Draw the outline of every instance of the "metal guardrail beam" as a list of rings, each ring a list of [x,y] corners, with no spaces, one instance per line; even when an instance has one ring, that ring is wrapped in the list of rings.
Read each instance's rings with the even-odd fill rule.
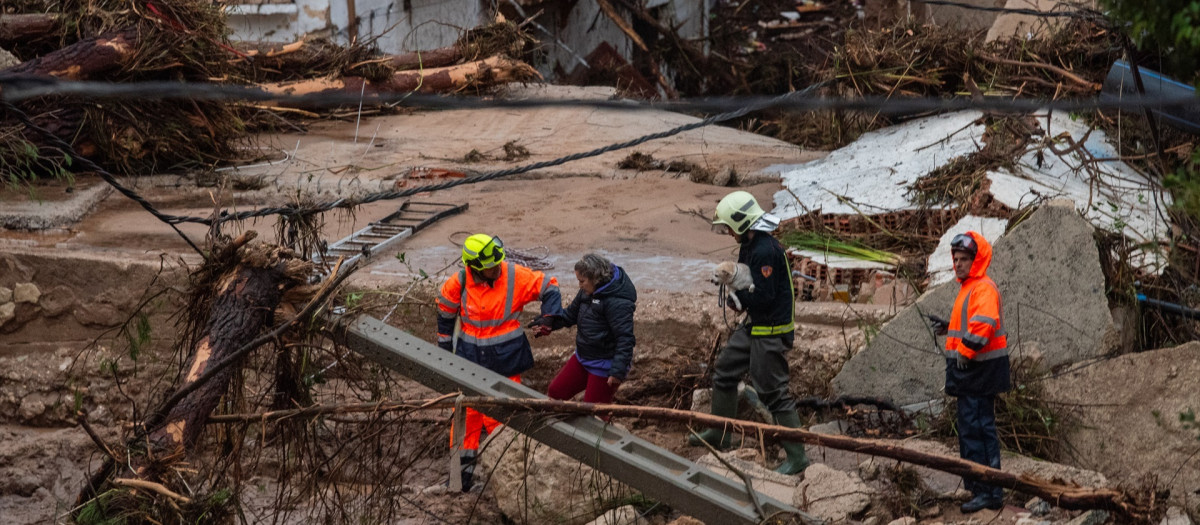
[[[759,516],[745,485],[729,479],[593,417],[574,417],[547,423],[545,418],[499,408],[482,410],[491,417],[505,422],[508,426],[574,458],[648,495],[709,523],[730,524],[757,524],[764,520],[766,516]],[[348,347],[367,358],[439,392],[461,391],[464,395],[504,398],[528,398],[545,399],[544,395],[371,317],[362,316],[345,322],[345,341]],[[756,496],[767,516],[781,512],[794,513],[814,524],[821,521],[785,504],[760,493]]]

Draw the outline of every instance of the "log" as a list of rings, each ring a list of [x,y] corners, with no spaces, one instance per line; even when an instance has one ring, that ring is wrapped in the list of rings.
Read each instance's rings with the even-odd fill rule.
[[[802,430],[675,409],[608,404],[597,404],[546,399],[506,399],[481,397],[451,398],[443,396],[437,399],[402,402],[384,402],[329,406],[318,406],[253,414],[226,415],[212,420],[221,423],[265,421],[323,414],[363,412],[409,411],[453,408],[456,403],[484,411],[490,407],[511,411],[655,419],[713,428],[722,428],[748,435],[755,435],[779,440],[802,441],[808,444],[898,460],[1037,496],[1065,509],[1108,509],[1130,519],[1147,518],[1151,513],[1147,502],[1139,501],[1131,494],[1113,488],[1088,488],[1057,483],[1032,476],[1013,474],[958,458],[926,453],[904,447],[893,441],[821,434]]]
[[[351,49],[336,44],[325,39],[295,41],[290,44],[254,41],[233,42],[232,46],[244,55],[229,61],[233,65],[244,64],[255,69],[266,69],[306,76],[305,73],[315,72],[323,75],[331,72],[340,73],[346,59],[351,53]]]
[[[451,65],[463,59],[463,53],[458,44],[433,50],[407,53],[390,56],[385,63],[396,70],[405,70],[442,67]]]
[[[53,52],[6,69],[4,73],[50,76],[71,80],[84,80],[117,68],[135,53],[138,41],[138,32],[132,28],[85,39]]]
[[[358,77],[346,77],[335,79],[312,79],[295,82],[263,84],[258,86],[269,93],[295,95],[330,94],[335,93],[356,95],[416,92],[425,93],[447,93],[473,87],[480,88],[514,82],[541,78],[540,74],[530,66],[522,62],[498,56],[454,66],[414,71],[401,71],[382,82],[368,82]]]
[[[209,369],[235,353],[272,323],[274,312],[286,290],[298,284],[306,273],[301,269],[305,263],[295,260],[285,249],[264,245],[250,245],[238,249],[239,263],[219,279],[216,288],[216,295],[202,336],[194,346],[185,366],[187,371],[179,390],[189,389],[193,383],[204,381],[168,411],[163,424],[150,432],[148,453],[135,468],[141,479],[156,480],[163,467],[181,458],[199,437],[207,419],[223,397],[235,372],[235,367],[229,366],[213,374],[205,374]],[[244,235],[234,242],[235,246],[246,244],[254,235]]]
[[[38,14],[5,14],[0,17],[0,43],[6,44],[22,42],[52,35],[60,30],[61,15],[50,13],[42,13]]]

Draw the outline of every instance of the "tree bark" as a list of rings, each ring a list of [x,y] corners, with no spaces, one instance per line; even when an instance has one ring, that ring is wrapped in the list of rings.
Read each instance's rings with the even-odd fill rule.
[[[38,58],[25,62],[4,70],[5,73],[50,76],[71,80],[84,80],[109,71],[118,67],[135,52],[138,40],[137,30],[129,29],[86,39]]]
[[[487,59],[454,66],[414,71],[401,71],[382,82],[368,82],[358,77],[345,77],[338,79],[313,79],[296,82],[265,84],[258,86],[269,93],[299,95],[336,93],[358,95],[362,93],[371,94],[417,92],[422,93],[447,93],[473,87],[480,88],[542,77],[530,66],[522,62],[500,57],[491,57]]]
[[[194,347],[186,365],[187,372],[179,388],[184,388],[201,378],[209,367],[222,361],[258,335],[272,323],[274,312],[286,290],[296,284],[295,261],[281,248],[255,244],[238,250],[239,263],[217,282],[217,291],[203,335]],[[155,479],[163,466],[179,459],[196,442],[208,418],[223,397],[236,370],[234,365],[218,372],[168,411],[163,424],[149,434],[150,448],[138,475],[143,479]],[[248,242],[254,236],[242,236],[235,244]]]
[[[403,70],[433,68],[448,66],[463,59],[462,49],[457,44],[447,47],[426,51],[406,53],[389,57],[386,63],[397,70]]]
[[[60,29],[61,16],[53,13],[43,13],[39,14],[5,14],[0,17],[0,44],[17,43],[46,36],[56,32]]]

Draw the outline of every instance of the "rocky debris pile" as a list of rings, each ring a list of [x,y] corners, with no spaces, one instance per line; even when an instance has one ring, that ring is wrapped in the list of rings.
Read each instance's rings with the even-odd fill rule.
[[[515,522],[528,524],[581,525],[587,524],[623,506],[617,502],[628,501],[635,491],[616,480],[593,469],[574,459],[514,431],[503,428],[489,437],[481,447],[476,469],[477,483],[483,483],[486,476],[486,490],[493,492],[502,512]]]

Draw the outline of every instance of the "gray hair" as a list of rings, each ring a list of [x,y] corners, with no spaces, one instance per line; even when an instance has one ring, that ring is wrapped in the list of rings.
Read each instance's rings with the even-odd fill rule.
[[[602,256],[595,253],[588,253],[581,258],[574,266],[574,270],[580,274],[581,276],[599,284],[608,283],[613,277],[613,265],[609,260]]]

